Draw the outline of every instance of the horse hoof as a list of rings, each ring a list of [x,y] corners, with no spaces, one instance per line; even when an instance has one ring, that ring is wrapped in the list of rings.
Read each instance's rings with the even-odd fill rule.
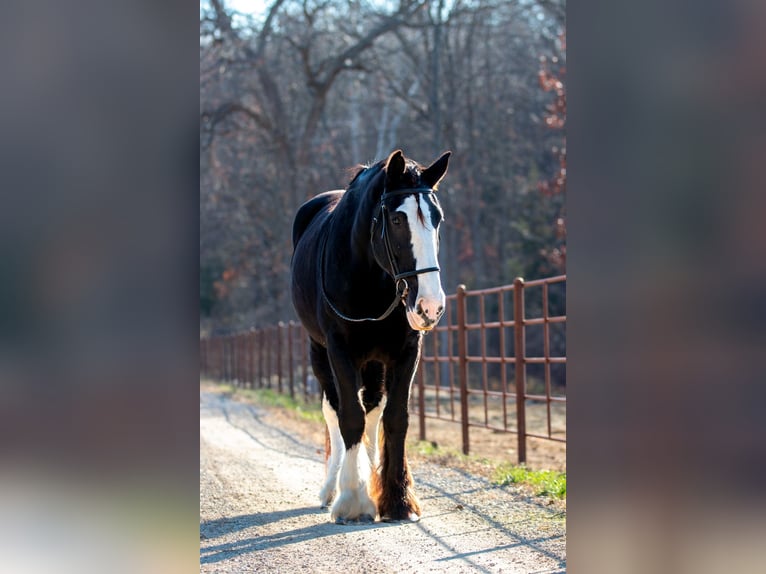
[[[325,508],[330,507],[334,500],[335,496],[335,492],[326,492],[324,488],[319,496],[320,507]]]
[[[374,517],[368,514],[363,514],[358,517],[354,518],[350,518],[338,517],[335,520],[335,524],[341,525],[354,524],[359,524],[374,523]]]
[[[381,517],[381,521],[386,522],[409,522],[414,523],[420,521],[420,517],[416,512],[411,512],[405,517],[397,518],[393,518],[389,515],[383,516]]]

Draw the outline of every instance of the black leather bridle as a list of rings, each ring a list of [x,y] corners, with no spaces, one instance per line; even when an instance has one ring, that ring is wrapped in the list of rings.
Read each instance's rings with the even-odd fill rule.
[[[401,272],[396,262],[387,227],[387,214],[388,208],[386,204],[387,199],[394,196],[415,194],[432,195],[434,190],[428,187],[403,189],[391,192],[384,190],[379,205],[378,210],[371,223],[370,232],[370,241],[372,246],[376,224],[381,221],[381,235],[390,267],[390,269],[384,269],[395,280],[396,292],[395,298],[384,313],[377,317],[357,318],[350,317],[339,311],[329,299],[326,293],[324,283],[324,256],[327,235],[325,235],[320,252],[319,270],[320,278],[320,287],[323,298],[333,312],[342,319],[352,322],[381,321],[389,316],[400,302],[406,305],[406,299],[409,292],[409,287],[406,278],[440,270],[438,266],[424,268]]]

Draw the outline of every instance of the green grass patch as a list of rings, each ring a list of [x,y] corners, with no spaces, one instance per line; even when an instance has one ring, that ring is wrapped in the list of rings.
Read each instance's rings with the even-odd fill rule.
[[[426,456],[442,455],[445,454],[443,450],[439,448],[436,444],[430,441],[419,441],[413,446],[419,455]]]
[[[325,423],[319,403],[308,403],[277,392],[269,389],[259,389],[253,390],[249,389],[244,391],[251,394],[256,402],[265,406],[278,407],[296,412],[302,419],[313,422]]]
[[[534,490],[536,495],[542,496],[545,495],[562,499],[566,497],[566,473],[548,470],[533,470],[529,469],[524,466],[517,466],[509,463],[505,463],[497,467],[493,475],[492,482],[497,485],[520,484],[531,486]]]
[[[532,470],[523,465],[519,466],[473,455],[466,455],[454,448],[443,448],[430,441],[419,441],[408,445],[409,453],[427,458],[431,461],[444,466],[463,468],[474,471],[479,471],[481,475],[488,477],[493,484],[501,486],[512,484],[517,484],[532,489],[536,495],[562,499],[566,498],[566,473],[549,470]]]

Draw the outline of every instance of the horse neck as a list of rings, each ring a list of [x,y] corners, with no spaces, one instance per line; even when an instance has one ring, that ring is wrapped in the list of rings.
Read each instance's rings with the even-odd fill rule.
[[[345,284],[352,290],[357,289],[374,290],[379,289],[384,290],[389,289],[388,276],[375,260],[370,242],[370,229],[376,203],[368,198],[349,197],[350,202],[342,201],[333,213],[334,223],[330,229],[326,257],[329,264],[336,272],[345,274]]]

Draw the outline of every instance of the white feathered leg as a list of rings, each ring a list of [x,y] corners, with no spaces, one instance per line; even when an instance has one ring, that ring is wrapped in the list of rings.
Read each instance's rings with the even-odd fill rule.
[[[325,483],[320,492],[320,501],[323,508],[329,506],[335,495],[338,475],[341,465],[345,448],[341,434],[337,414],[323,395],[322,408],[323,414],[328,428],[330,440],[330,455],[327,468],[327,474]]]
[[[380,463],[380,458],[378,450],[379,423],[386,403],[386,396],[384,395],[381,399],[380,403],[366,415],[366,421],[365,432],[367,440],[366,444],[368,456],[373,473],[377,471]]]
[[[368,492],[368,486],[370,475],[370,462],[366,450],[360,442],[347,449],[341,468],[338,482],[339,494],[333,505],[331,515],[332,519],[341,524],[350,521],[356,521],[369,522],[374,521],[377,512],[376,507]]]

